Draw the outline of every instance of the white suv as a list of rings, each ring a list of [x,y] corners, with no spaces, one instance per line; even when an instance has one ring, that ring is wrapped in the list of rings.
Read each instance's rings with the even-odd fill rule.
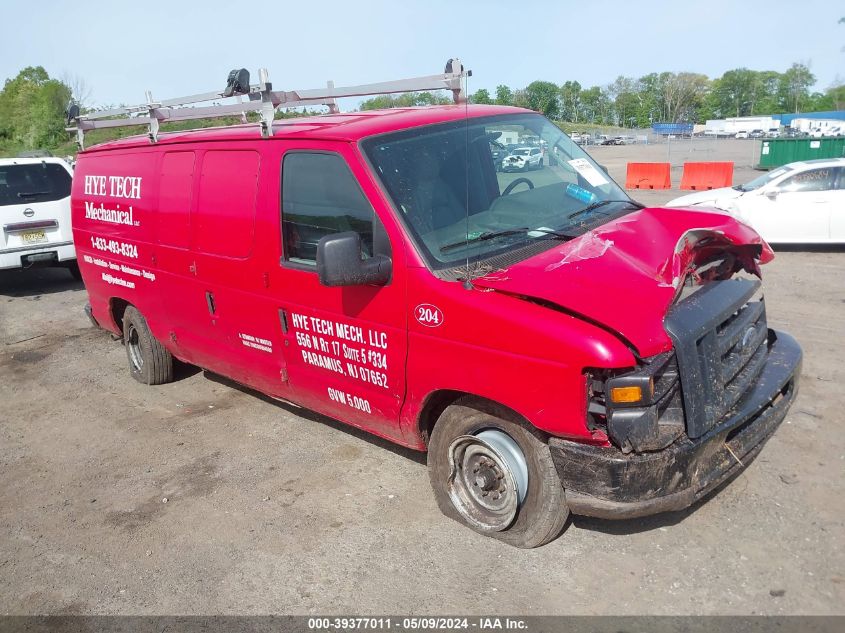
[[[79,278],[75,250],[72,239],[70,198],[72,174],[70,166],[63,159],[50,157],[0,159],[0,225],[2,229],[0,236],[0,269],[27,268],[34,265],[61,265],[69,268],[74,277]]]
[[[510,155],[505,158],[502,163],[502,168],[504,172],[515,171],[525,171],[529,169],[538,169],[542,168],[544,163],[542,149],[535,147],[518,147],[511,150]]]

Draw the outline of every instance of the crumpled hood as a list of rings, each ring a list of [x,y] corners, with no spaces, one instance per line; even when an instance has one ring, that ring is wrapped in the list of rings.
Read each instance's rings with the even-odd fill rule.
[[[737,256],[737,262],[748,271],[759,275],[759,264],[769,262],[774,256],[770,248],[754,230],[724,212],[647,208],[620,218],[522,262],[474,280],[474,286],[554,304],[565,310],[614,331],[632,345],[643,358],[671,349],[671,342],[663,327],[663,318],[692,266],[727,248]]]
[[[666,205],[672,207],[681,207],[694,205],[711,204],[716,208],[723,209],[727,207],[731,207],[730,201],[742,196],[745,192],[729,187],[702,191],[675,198]]]

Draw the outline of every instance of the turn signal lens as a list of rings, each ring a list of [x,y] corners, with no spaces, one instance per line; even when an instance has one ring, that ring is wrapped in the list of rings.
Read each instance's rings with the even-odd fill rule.
[[[610,391],[610,400],[615,403],[633,403],[641,401],[643,398],[643,394],[641,386],[627,386],[623,387],[613,387]]]

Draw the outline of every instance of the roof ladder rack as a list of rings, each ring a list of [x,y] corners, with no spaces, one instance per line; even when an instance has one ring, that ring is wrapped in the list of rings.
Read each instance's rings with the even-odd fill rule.
[[[328,81],[325,88],[288,91],[273,91],[267,70],[263,68],[259,69],[259,84],[249,84],[249,72],[244,69],[234,70],[229,74],[227,86],[224,90],[171,99],[158,102],[154,100],[150,91],[146,91],[146,103],[81,114],[78,105],[70,103],[67,112],[68,124],[75,124],[66,130],[75,133],[80,150],[84,149],[85,132],[95,129],[147,125],[150,143],[157,142],[161,123],[240,115],[245,121],[247,112],[259,112],[259,127],[261,135],[266,138],[273,136],[273,123],[276,109],[317,105],[327,106],[332,114],[340,111],[335,100],[342,98],[444,89],[452,92],[456,104],[466,99],[463,81],[473,73],[465,70],[459,59],[448,59],[443,73],[439,74],[385,82],[335,88],[333,81]],[[237,102],[220,105],[219,101],[235,97]],[[195,106],[207,102],[217,102],[212,105]]]

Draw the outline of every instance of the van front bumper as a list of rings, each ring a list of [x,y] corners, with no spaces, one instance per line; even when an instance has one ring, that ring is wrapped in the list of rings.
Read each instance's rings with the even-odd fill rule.
[[[596,447],[556,438],[549,441],[553,459],[566,492],[567,505],[574,514],[611,519],[626,519],[686,508],[738,474],[753,460],[783,420],[796,396],[802,358],[801,348],[793,337],[781,332],[772,332],[776,339],[770,350],[766,365],[748,398],[720,424],[702,437],[692,440],[685,436],[666,448],[656,452],[623,454],[617,447]]]

